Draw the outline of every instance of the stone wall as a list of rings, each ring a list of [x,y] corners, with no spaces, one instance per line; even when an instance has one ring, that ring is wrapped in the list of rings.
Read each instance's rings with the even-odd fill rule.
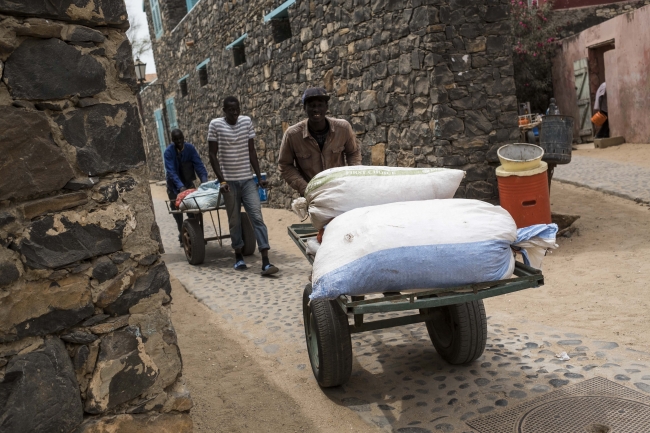
[[[137,90],[131,48],[124,31],[128,24],[124,0],[60,0],[56,2],[0,0],[0,241],[0,430],[4,433],[98,432],[112,431],[163,432],[190,432],[193,426],[188,413],[192,403],[181,376],[182,362],[170,316],[170,275],[161,259],[162,245],[153,213],[141,129],[135,94]]]
[[[644,6],[650,4],[650,0],[634,0],[628,1],[569,9],[562,9],[553,11],[553,15],[558,21],[558,23],[561,27],[560,36],[564,38],[577,34],[588,28],[592,27],[617,16],[621,15]]]
[[[324,2],[299,0],[289,10],[292,37],[279,43],[274,43],[271,25],[263,23],[263,16],[283,2],[270,0],[241,1],[201,0],[178,25],[163,12],[164,35],[156,41],[151,22],[150,3],[146,1],[158,77],[157,84],[142,91],[149,155],[160,152],[152,110],[163,108],[163,100],[174,96],[179,126],[197,147],[204,161],[208,162],[206,135],[209,120],[221,115],[222,98],[233,94],[241,99],[243,113],[253,118],[257,135],[257,147],[262,167],[271,177],[271,203],[276,206],[288,206],[294,193],[278,176],[276,163],[283,132],[290,125],[305,117],[299,98],[308,86],[324,86],[331,94],[330,113],[350,121],[362,145],[363,163],[394,166],[463,168],[468,174],[457,194],[461,197],[495,200],[497,195],[494,165],[498,145],[518,140],[516,103],[512,63],[508,0],[332,0]],[[245,44],[246,63],[235,67],[232,52],[224,48],[246,32]],[[208,58],[208,84],[201,88],[196,66]],[[150,172],[159,178],[164,174],[157,155],[149,160]],[[188,74],[188,96],[181,97],[177,80]]]

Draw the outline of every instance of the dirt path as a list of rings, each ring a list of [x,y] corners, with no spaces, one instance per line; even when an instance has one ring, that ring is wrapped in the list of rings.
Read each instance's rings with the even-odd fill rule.
[[[336,411],[326,407],[317,407],[288,394],[277,386],[275,381],[283,379],[274,370],[274,363],[254,358],[252,343],[247,344],[232,338],[225,321],[189,294],[177,280],[172,278],[172,319],[177,332],[179,345],[183,359],[183,375],[191,392],[194,403],[191,413],[195,432],[217,433],[272,432],[284,433],[295,432],[369,432],[375,430],[349,411]]]
[[[580,234],[558,240],[560,247],[544,260],[545,287],[490,299],[485,302],[490,322],[513,326],[532,336],[544,326],[582,334],[587,338],[618,342],[622,346],[647,353],[629,352],[636,360],[650,361],[650,333],[650,295],[646,289],[650,274],[650,208],[620,198],[565,184],[554,183],[552,190],[553,211],[582,215],[576,224]],[[229,322],[190,295],[175,281],[173,285],[173,316],[184,361],[184,373],[195,403],[192,413],[196,432],[342,432],[367,432],[376,430],[352,411],[339,406],[316,386],[314,381],[279,363],[279,358],[257,355],[261,350]],[[290,211],[264,208],[264,214],[269,230],[272,255],[296,249],[286,233],[286,226],[299,220]],[[289,365],[304,359],[304,354],[288,354],[282,359]],[[154,195],[163,199],[162,188],[154,186]]]
[[[536,322],[606,340],[616,341],[650,353],[650,335],[647,331],[650,327],[650,294],[647,289],[650,276],[650,208],[627,200],[587,189],[554,182],[552,188],[552,209],[557,212],[581,215],[580,219],[575,223],[579,230],[579,235],[557,240],[560,247],[545,259],[543,268],[546,285],[538,290],[528,290],[487,300],[486,305],[490,312],[505,312],[523,321]]]

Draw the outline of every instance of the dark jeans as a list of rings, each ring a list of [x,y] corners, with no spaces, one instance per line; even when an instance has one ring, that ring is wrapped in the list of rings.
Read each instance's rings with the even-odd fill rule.
[[[258,187],[253,179],[241,181],[227,181],[231,192],[223,194],[224,199],[228,216],[231,241],[232,246],[235,250],[243,248],[244,244],[242,235],[241,218],[241,206],[243,205],[247,213],[254,230],[259,251],[269,250],[268,235],[267,228],[263,220],[259,196]]]

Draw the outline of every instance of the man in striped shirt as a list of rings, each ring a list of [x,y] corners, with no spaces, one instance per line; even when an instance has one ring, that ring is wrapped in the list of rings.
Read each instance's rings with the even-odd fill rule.
[[[267,187],[267,181],[262,179],[254,143],[255,132],[250,117],[246,116],[240,116],[240,104],[236,97],[230,96],[224,99],[224,117],[213,119],[209,125],[208,138],[210,163],[220,182],[228,214],[230,234],[232,246],[235,251],[236,261],[234,268],[238,270],[243,270],[247,269],[242,253],[244,242],[242,237],[241,216],[241,208],[243,204],[254,230],[259,250],[262,256],[262,275],[270,275],[278,272],[278,268],[269,262],[268,253],[270,247],[268,241],[268,230],[263,220],[259,195],[257,185],[253,179],[252,167],[256,174],[260,187]]]

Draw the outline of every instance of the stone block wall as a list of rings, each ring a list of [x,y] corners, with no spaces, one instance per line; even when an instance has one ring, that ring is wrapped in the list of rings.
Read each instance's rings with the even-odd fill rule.
[[[90,433],[112,431],[163,432],[191,432],[192,424],[188,412],[193,404],[181,376],[182,361],[170,315],[170,276],[161,258],[162,246],[152,207],[140,121],[135,94],[137,90],[130,44],[125,36],[127,18],[124,0],[60,0],[56,2],[0,0],[0,239],[0,430],[4,433]]]
[[[457,194],[461,197],[495,200],[497,193],[494,165],[498,146],[518,139],[515,87],[513,77],[508,0],[331,0],[322,2],[299,0],[288,10],[292,37],[279,43],[274,43],[272,25],[263,23],[263,16],[283,2],[276,0],[202,0],[176,26],[163,11],[164,35],[156,39],[153,31],[149,1],[145,2],[150,24],[158,81],[142,91],[148,150],[149,160],[150,173],[159,178],[164,176],[153,110],[164,109],[164,100],[174,97],[179,126],[197,147],[204,161],[208,162],[206,134],[209,120],[222,115],[222,99],[233,94],[241,99],[243,113],[253,118],[257,135],[257,147],[262,167],[270,176],[272,187],[270,201],[274,206],[287,207],[295,193],[279,178],[276,162],[283,133],[289,125],[305,118],[299,97],[307,86],[324,86],[331,94],[330,113],[349,120],[362,146],[364,163],[394,166],[462,168],[468,174]],[[234,67],[233,53],[224,48],[246,32],[245,46],[246,63]],[[196,66],[208,58],[208,84],[201,87]],[[187,75],[189,93],[183,98],[177,81]]]

